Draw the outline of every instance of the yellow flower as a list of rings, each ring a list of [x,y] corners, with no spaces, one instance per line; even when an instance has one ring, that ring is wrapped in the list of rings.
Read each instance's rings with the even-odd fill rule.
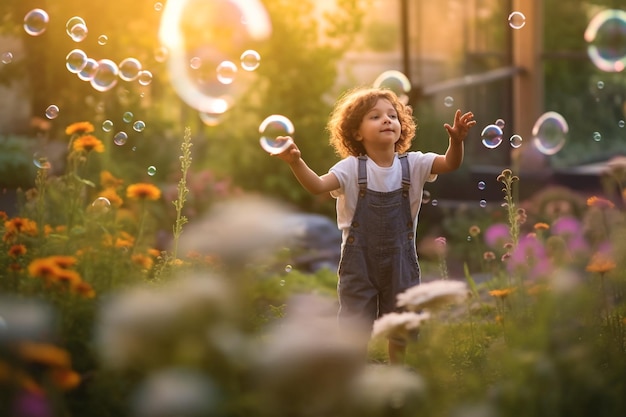
[[[611,257],[606,254],[600,253],[598,252],[593,255],[590,261],[586,267],[586,271],[590,272],[605,273],[615,269],[616,264]]]
[[[79,152],[84,152],[88,153],[93,150],[98,153],[104,152],[104,146],[102,142],[94,136],[90,135],[86,135],[78,138],[73,142],[72,147],[74,151]]]
[[[78,122],[71,124],[66,128],[65,133],[70,136],[76,134],[81,135],[94,132],[94,125],[89,122]]]
[[[127,186],[127,197],[134,199],[138,199],[143,200],[147,199],[152,200],[157,200],[161,197],[161,192],[159,188],[151,184],[147,183],[138,183]]]
[[[505,288],[503,289],[499,289],[491,290],[487,293],[492,296],[498,298],[505,298],[515,291],[515,288]]]
[[[547,223],[539,222],[535,224],[534,227],[535,230],[548,230],[550,227]]]
[[[603,198],[595,197],[597,196],[593,196],[587,199],[587,206],[591,207],[606,208],[613,208],[616,206],[611,201]]]

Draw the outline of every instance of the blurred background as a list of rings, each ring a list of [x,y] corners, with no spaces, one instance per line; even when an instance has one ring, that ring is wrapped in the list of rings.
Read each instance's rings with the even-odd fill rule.
[[[323,174],[338,159],[328,144],[325,124],[333,103],[346,88],[373,83],[386,72],[392,85],[401,85],[413,110],[419,126],[413,150],[444,152],[448,142],[442,124],[451,121],[456,108],[474,111],[478,124],[466,143],[466,158],[462,168],[427,186],[430,197],[422,212],[422,229],[438,228],[446,207],[498,205],[502,194],[495,177],[506,166],[521,174],[520,197],[528,198],[550,183],[585,191],[599,189],[599,176],[607,159],[624,152],[626,24],[622,3],[614,0],[581,1],[426,0],[224,1],[188,0],[161,2],[152,0],[92,2],[77,1],[5,0],[0,5],[0,184],[5,210],[13,210],[12,189],[32,187],[36,168],[32,162],[34,153],[52,160],[53,171],[62,172],[67,124],[90,120],[103,140],[126,134],[123,145],[112,147],[110,156],[119,175],[156,182],[167,191],[178,179],[176,152],[184,126],[190,126],[194,141],[192,182],[196,185],[190,209],[201,213],[215,200],[235,190],[254,191],[279,198],[306,212],[334,217],[334,202],[328,196],[313,197],[300,188],[285,164],[276,163],[259,145],[259,124],[270,115],[283,115],[293,123],[295,137],[312,169]],[[498,143],[485,144],[483,129],[495,123],[501,130]],[[226,68],[220,83],[213,80],[221,62],[237,63]],[[46,16],[30,16],[33,9],[45,10]],[[259,54],[242,57],[244,50]],[[544,122],[544,137],[538,137]]]

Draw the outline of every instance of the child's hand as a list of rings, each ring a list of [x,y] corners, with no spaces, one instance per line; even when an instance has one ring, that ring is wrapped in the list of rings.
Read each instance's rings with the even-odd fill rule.
[[[470,128],[473,127],[476,123],[474,116],[472,112],[468,112],[462,115],[460,110],[457,110],[455,113],[453,127],[446,123],[444,126],[452,140],[458,142],[462,142],[466,137],[468,133]]]
[[[272,154],[275,156],[283,160],[289,164],[295,163],[299,161],[301,157],[301,153],[293,140],[290,136],[280,136],[275,139],[278,141],[290,141],[291,145],[286,149],[282,152],[278,154]]]

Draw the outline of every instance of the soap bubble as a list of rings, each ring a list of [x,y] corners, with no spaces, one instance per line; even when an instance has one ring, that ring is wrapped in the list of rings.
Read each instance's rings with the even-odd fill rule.
[[[480,190],[484,190],[486,187],[486,185],[484,181],[479,181],[478,184],[478,189]]]
[[[602,71],[609,72],[619,72],[623,71],[626,65],[626,11],[615,9],[607,9],[600,12],[593,17],[589,23],[584,33],[584,39],[588,43],[587,50],[588,55],[593,64]]]
[[[523,138],[519,135],[516,134],[511,136],[509,142],[510,142],[510,146],[514,148],[518,148],[522,146],[523,140]]]
[[[501,129],[503,129],[505,127],[506,123],[503,119],[500,118],[496,120],[494,124],[500,128]]]
[[[142,132],[145,128],[146,127],[145,122],[141,120],[138,120],[133,123],[133,130],[135,130],[137,132]]]
[[[98,44],[102,46],[106,44],[108,41],[108,36],[103,34],[98,37]]]
[[[98,197],[92,202],[91,207],[93,211],[97,214],[102,214],[106,213],[110,210],[111,206],[111,202],[105,197]]]
[[[237,73],[237,66],[233,62],[229,61],[223,61],[218,65],[217,70],[217,78],[220,83],[225,84],[231,84],[234,80]]]
[[[102,130],[106,132],[109,132],[113,129],[114,125],[112,121],[110,120],[105,120],[102,124]]]
[[[3,64],[8,64],[12,62],[13,58],[13,54],[10,52],[4,52],[4,54],[3,52],[0,59]]]
[[[79,49],[74,49],[67,54],[66,59],[66,67],[69,72],[76,74],[80,72],[87,64],[88,59],[87,55],[83,50]]]
[[[121,131],[117,133],[114,136],[113,140],[116,145],[121,146],[127,143],[128,136],[125,132]]]
[[[260,143],[262,148],[267,152],[271,154],[280,154],[290,146],[292,142],[291,140],[281,141],[277,140],[278,136],[292,136],[295,130],[292,122],[285,116],[276,114],[267,117],[259,126],[259,133],[261,134]]]
[[[46,11],[37,8],[30,11],[25,15],[24,22],[24,29],[26,33],[32,36],[38,36],[44,33],[48,25],[49,21],[49,17]]]
[[[508,17],[508,22],[510,27],[514,29],[520,29],[525,26],[526,20],[526,18],[524,14],[518,11],[513,11],[515,12],[510,13]]]
[[[129,123],[133,120],[134,116],[132,112],[128,111],[123,113],[122,119],[125,123]]]
[[[481,208],[485,208],[487,205],[487,204],[486,200],[482,199],[483,200],[480,200],[479,204]]]
[[[446,96],[444,99],[444,105],[447,107],[452,107],[454,103],[454,98],[450,96]]]
[[[56,105],[52,105],[48,106],[45,112],[46,117],[49,119],[54,119],[58,117],[59,113],[59,107]]]
[[[96,90],[102,92],[107,91],[111,89],[117,84],[119,69],[116,63],[108,59],[102,59],[98,61],[98,67],[93,77],[90,81],[91,86]]]
[[[427,190],[423,190],[422,197],[422,204],[427,204],[429,203],[431,199],[431,195],[429,191]]]
[[[143,70],[139,72],[137,79],[139,84],[143,86],[147,86],[148,85],[152,82],[153,76],[151,72],[147,70]]]
[[[95,76],[97,72],[99,64],[96,60],[92,58],[88,58],[84,66],[77,74],[79,79],[86,81],[91,81]]]
[[[602,137],[601,133],[597,131],[595,131],[592,136],[594,141],[599,142],[601,141]]]
[[[33,154],[33,164],[39,169],[50,169],[51,165],[47,156],[42,152],[38,151]]]
[[[502,142],[502,137],[503,133],[500,127],[494,124],[489,124],[491,125],[486,126],[481,133],[481,137],[483,145],[489,149],[493,149],[499,146]]]
[[[388,70],[378,76],[373,83],[374,88],[384,88],[393,91],[404,104],[408,103],[409,99],[408,95],[412,87],[410,82],[406,75],[399,71],[395,70]]]
[[[538,118],[532,129],[533,143],[538,150],[545,155],[553,155],[560,151],[565,144],[567,135],[569,128],[567,123],[563,116],[556,112],[551,111],[545,113]]]
[[[119,65],[119,76],[122,80],[127,81],[132,81],[136,79],[142,69],[142,65],[138,59],[130,57],[132,58],[127,58],[121,61]]]
[[[259,67],[261,58],[259,53],[254,50],[246,50],[241,54],[240,59],[241,68],[247,71],[254,71]]]
[[[155,166],[149,166],[147,170],[147,174],[150,176],[154,176],[156,174],[157,170]]]

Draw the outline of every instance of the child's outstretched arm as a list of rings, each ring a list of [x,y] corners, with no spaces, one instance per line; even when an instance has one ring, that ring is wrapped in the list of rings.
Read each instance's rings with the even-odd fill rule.
[[[437,174],[449,172],[456,170],[462,164],[464,153],[464,141],[471,127],[476,124],[473,113],[469,112],[462,114],[460,110],[456,110],[454,120],[452,127],[447,123],[443,125],[449,136],[449,145],[445,155],[440,155],[435,158],[431,171],[432,174]]]
[[[336,176],[332,173],[328,173],[320,176],[313,171],[304,161],[301,157],[301,152],[291,137],[278,137],[277,140],[291,140],[291,145],[283,152],[275,156],[287,162],[295,176],[302,186],[308,191],[313,194],[319,194],[332,191],[340,188],[340,184]]]

